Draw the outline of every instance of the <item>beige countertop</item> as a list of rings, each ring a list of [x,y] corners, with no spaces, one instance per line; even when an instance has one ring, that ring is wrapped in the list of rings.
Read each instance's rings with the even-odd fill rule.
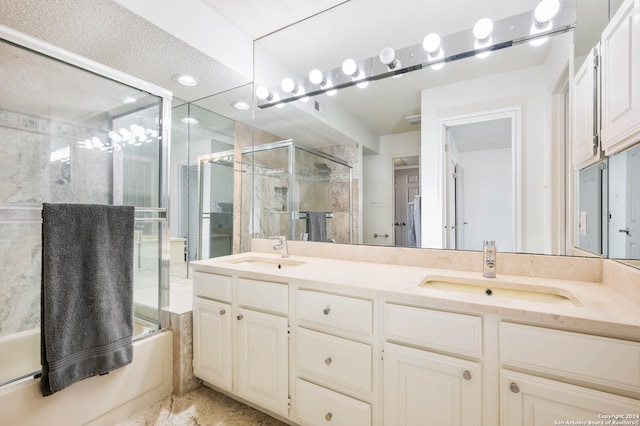
[[[283,259],[277,254],[261,252],[250,252],[217,258],[192,263],[194,271],[233,275],[250,278],[297,284],[322,291],[346,292],[350,294],[382,298],[388,301],[451,311],[480,314],[494,314],[510,320],[633,340],[640,341],[640,308],[637,301],[618,290],[598,282],[499,274],[495,279],[483,278],[480,272],[417,266],[413,266],[296,255]],[[573,295],[579,306],[568,304],[552,304],[494,296],[479,295],[420,287],[420,283],[429,277],[470,279],[487,286],[505,286],[535,288],[541,286],[547,287],[552,293]],[[275,262],[273,268],[263,268],[237,262],[250,258],[262,258]],[[296,266],[277,269],[278,262],[287,263],[302,262]]]

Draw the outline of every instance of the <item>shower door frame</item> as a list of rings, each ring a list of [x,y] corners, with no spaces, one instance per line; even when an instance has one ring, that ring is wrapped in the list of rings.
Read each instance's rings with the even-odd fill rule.
[[[282,148],[288,148],[288,169],[289,177],[291,182],[288,194],[289,226],[289,233],[288,237],[291,241],[296,239],[294,222],[299,219],[299,213],[295,208],[295,202],[297,194],[296,188],[294,183],[296,162],[295,153],[296,148],[301,150],[347,167],[349,170],[349,210],[348,214],[349,220],[349,244],[353,244],[353,167],[346,161],[332,155],[304,145],[295,142],[291,139],[265,144],[251,146],[244,149],[241,154],[252,154],[258,152]],[[252,180],[252,191],[254,191],[255,186]],[[254,157],[252,157],[252,162],[254,161]],[[253,213],[253,204],[251,210]]]
[[[159,207],[144,207],[135,211],[154,214],[158,217],[149,218],[143,221],[158,222],[161,226],[159,238],[160,242],[159,253],[159,270],[158,321],[160,328],[164,328],[162,310],[169,306],[170,256],[169,213],[170,181],[169,170],[170,152],[172,92],[156,85],[104,65],[8,27],[0,23],[0,40],[13,45],[19,48],[28,50],[53,60],[67,64],[85,71],[151,94],[161,99],[160,118],[160,136],[159,169],[160,179],[158,183],[158,195]]]

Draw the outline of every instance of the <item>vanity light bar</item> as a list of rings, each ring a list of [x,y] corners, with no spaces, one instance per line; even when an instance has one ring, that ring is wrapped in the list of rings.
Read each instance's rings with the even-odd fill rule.
[[[342,66],[323,73],[324,81],[331,81],[332,86],[313,84],[308,77],[292,80],[299,92],[284,91],[280,85],[269,88],[259,87],[268,94],[268,97],[258,97],[257,107],[268,108],[276,105],[281,106],[286,103],[371,81],[397,76],[429,67],[436,69],[438,65],[488,53],[505,48],[573,30],[576,25],[576,0],[561,0],[559,10],[552,20],[545,23],[544,28],[532,31],[537,22],[534,10],[509,17],[493,22],[493,29],[490,36],[491,41],[481,48],[474,48],[474,44],[477,40],[471,29],[466,30],[441,37],[440,47],[446,53],[441,57],[430,56],[421,43],[395,51],[395,59],[402,65],[391,69],[376,56],[355,62],[358,70],[365,76],[356,80],[343,72]]]

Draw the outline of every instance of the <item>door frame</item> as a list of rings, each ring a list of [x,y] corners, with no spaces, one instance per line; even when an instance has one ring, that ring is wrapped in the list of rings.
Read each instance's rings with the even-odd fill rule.
[[[511,149],[512,165],[511,169],[512,213],[512,245],[514,252],[522,252],[522,158],[521,154],[522,136],[522,106],[514,106],[508,108],[484,111],[444,118],[439,121],[441,140],[441,147],[443,154],[443,163],[441,180],[442,184],[442,193],[446,199],[442,206],[442,215],[445,225],[442,231],[442,247],[451,249],[449,235],[451,231],[452,219],[449,209],[449,200],[453,191],[449,177],[453,172],[451,164],[451,150],[449,146],[449,128],[458,125],[470,124],[507,118],[511,120]]]
[[[396,247],[395,230],[395,213],[396,209],[395,192],[395,171],[401,169],[410,168],[414,168],[418,169],[418,182],[419,188],[418,190],[421,195],[422,191],[422,179],[421,156],[419,151],[418,153],[395,154],[390,157],[390,164],[392,181],[390,199],[393,201],[389,212],[391,221],[391,245]],[[413,166],[396,166],[395,162],[398,158],[415,157],[418,159],[417,165]]]

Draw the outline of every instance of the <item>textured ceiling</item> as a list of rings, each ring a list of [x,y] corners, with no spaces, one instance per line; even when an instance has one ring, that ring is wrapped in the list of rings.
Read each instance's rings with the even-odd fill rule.
[[[7,26],[62,48],[173,91],[175,97],[186,100],[192,100],[227,90],[247,83],[247,79],[198,50],[110,0],[48,0],[24,0],[19,2],[10,0],[0,0],[0,23]],[[199,76],[200,84],[197,88],[186,88],[174,82],[171,77],[178,72],[188,72]]]

